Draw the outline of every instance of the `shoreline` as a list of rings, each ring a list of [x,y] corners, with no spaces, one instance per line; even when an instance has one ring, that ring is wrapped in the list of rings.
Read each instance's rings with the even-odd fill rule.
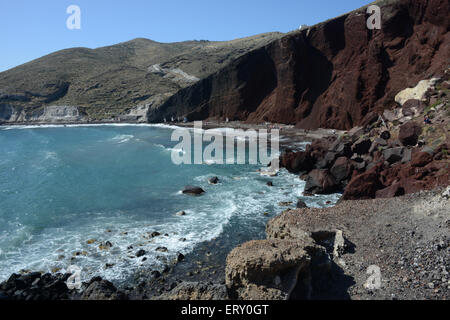
[[[177,284],[183,282],[208,283],[218,285],[224,285],[225,270],[226,258],[230,251],[235,247],[255,238],[248,236],[237,241],[228,237],[225,229],[230,226],[226,225],[224,230],[219,236],[212,240],[199,243],[186,256],[183,260],[173,265],[168,265],[163,273],[151,269],[141,270],[137,270],[134,277],[134,281],[130,280],[118,285],[117,289],[126,293],[126,295],[135,300],[153,298],[170,291]],[[76,127],[91,126],[137,126],[150,127],[177,128],[188,127],[193,124],[185,124],[178,126],[159,124],[117,123],[106,123],[94,124],[91,123],[87,124],[52,124],[1,126],[0,127],[11,127],[19,129],[50,128]],[[297,142],[308,143],[313,139],[307,139],[303,132],[298,133],[296,128],[289,128],[291,134],[288,139],[285,139],[284,132],[280,135],[280,149],[292,147],[290,145]],[[226,123],[227,127],[231,128],[246,129],[258,127],[265,129],[266,125],[243,125],[238,122],[234,123]],[[207,122],[203,129],[225,128],[225,124],[214,124]],[[78,299],[82,296],[76,293],[72,293],[70,299]],[[86,289],[89,283],[96,279],[94,278],[85,283]],[[264,230],[261,230],[261,238],[264,237]],[[50,275],[53,277],[58,277],[58,273]],[[297,178],[297,175],[292,175],[293,180]],[[316,134],[323,134],[323,131]]]

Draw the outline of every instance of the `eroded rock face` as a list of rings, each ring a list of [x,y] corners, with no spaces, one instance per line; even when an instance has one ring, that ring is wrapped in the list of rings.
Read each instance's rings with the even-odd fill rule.
[[[217,73],[177,93],[158,109],[149,111],[149,121],[157,122],[167,115],[186,115],[195,120],[215,118],[256,122],[268,121],[281,123],[294,124],[302,128],[325,128],[348,129],[365,122],[371,122],[375,118],[367,117],[370,112],[382,113],[398,93],[408,87],[415,87],[422,79],[429,79],[429,74],[438,76],[450,61],[449,38],[448,0],[398,0],[380,3],[382,13],[382,29],[375,32],[368,31],[366,25],[367,16],[364,8],[317,25],[287,35],[261,48],[244,55]],[[405,78],[405,70],[409,71]]]

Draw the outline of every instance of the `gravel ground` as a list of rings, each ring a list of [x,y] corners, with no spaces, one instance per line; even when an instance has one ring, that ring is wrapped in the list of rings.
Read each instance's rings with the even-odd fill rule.
[[[316,232],[322,230],[342,230],[347,244],[346,253],[336,263],[341,269],[341,277],[346,279],[345,283],[331,282],[329,286],[345,286],[333,292],[345,291],[345,297],[354,300],[437,300],[450,298],[450,277],[448,273],[450,269],[450,201],[442,196],[444,189],[427,192],[422,192],[397,198],[360,201],[345,201],[332,208],[326,209],[305,209],[286,212],[269,223],[268,230],[287,230],[292,234],[299,230],[310,232]],[[371,275],[367,273],[369,266],[378,266],[381,273],[381,287],[377,289],[368,289],[364,286]],[[344,297],[328,294],[334,290],[327,289],[322,292],[316,292],[315,298],[334,299]]]

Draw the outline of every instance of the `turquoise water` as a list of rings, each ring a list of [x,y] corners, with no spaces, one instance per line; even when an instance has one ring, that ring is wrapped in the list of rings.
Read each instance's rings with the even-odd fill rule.
[[[246,236],[262,238],[267,220],[286,208],[278,206],[280,202],[298,201],[304,187],[304,182],[284,171],[274,178],[263,177],[256,171],[260,166],[244,165],[174,165],[171,160],[171,149],[178,143],[169,141],[173,129],[165,127],[120,125],[107,126],[29,127],[0,127],[0,281],[7,279],[11,273],[21,270],[43,271],[64,270],[71,265],[81,266],[83,281],[99,274],[113,281],[125,280],[140,268],[159,269],[172,260],[178,252],[188,254],[198,243],[218,237],[231,219],[247,232]],[[200,186],[207,192],[201,197],[186,196],[180,192],[186,184]],[[336,201],[339,195],[304,198],[310,206],[322,207],[329,200]],[[218,185],[208,185],[207,178],[216,175],[222,180]],[[140,248],[148,252],[146,261],[134,256]],[[113,246],[108,250],[102,250],[99,245],[109,240]],[[161,237],[151,238],[147,235],[155,231],[162,233]],[[157,247],[166,247],[169,252],[156,252]],[[181,217],[175,215],[183,209],[188,215]],[[268,180],[275,182],[273,189],[265,184]],[[89,245],[87,240],[96,240]],[[263,216],[266,211],[270,217]]]

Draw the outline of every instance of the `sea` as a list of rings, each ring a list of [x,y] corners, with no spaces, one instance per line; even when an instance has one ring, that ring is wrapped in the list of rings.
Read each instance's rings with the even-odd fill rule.
[[[334,205],[339,200],[340,194],[308,197],[302,195],[306,183],[283,169],[274,177],[260,175],[261,164],[218,164],[206,161],[202,164],[174,164],[172,154],[179,141],[171,141],[173,131],[179,128],[162,125],[111,125],[0,126],[0,282],[7,280],[12,273],[36,271],[45,272],[66,272],[70,266],[80,267],[82,280],[86,281],[97,275],[117,283],[128,281],[139,270],[161,270],[180,254],[186,255],[193,251],[197,245],[219,237],[225,230],[235,242],[264,238],[266,222],[289,207],[294,208],[299,198],[311,207],[325,207]],[[194,197],[182,193],[183,188],[188,185],[202,187],[205,191],[204,195]],[[208,184],[208,179],[217,176],[221,181],[215,185]],[[140,249],[145,251],[143,258],[135,255]],[[184,210],[185,216],[176,215]],[[271,180],[273,187],[266,185]]]

